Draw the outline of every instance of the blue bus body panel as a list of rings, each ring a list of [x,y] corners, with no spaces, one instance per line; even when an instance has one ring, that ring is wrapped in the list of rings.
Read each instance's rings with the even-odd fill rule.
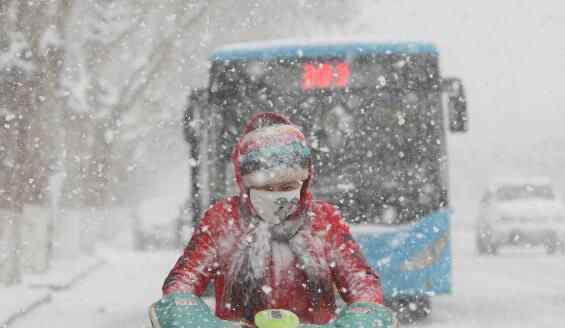
[[[391,231],[381,232],[375,231],[369,227],[364,229],[362,226],[354,227],[352,231],[354,238],[359,244],[370,265],[379,273],[383,290],[383,296],[387,298],[404,295],[425,295],[446,294],[451,292],[451,267],[452,263],[449,233],[449,211],[441,210],[423,218],[417,222]],[[436,253],[433,262],[416,268],[406,268],[406,262],[428,249],[433,249],[437,241],[443,241],[441,248],[435,248]]]
[[[264,60],[283,59],[306,58],[341,58],[372,54],[391,54],[395,53],[412,54],[427,54],[438,55],[437,49],[433,44],[427,43],[379,43],[357,42],[342,42],[344,43],[309,44],[260,45],[244,44],[237,46],[221,48],[213,52],[209,58],[213,61],[242,60]]]

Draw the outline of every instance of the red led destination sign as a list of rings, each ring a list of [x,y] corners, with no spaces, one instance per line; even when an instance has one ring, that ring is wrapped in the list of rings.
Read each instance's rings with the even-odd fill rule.
[[[305,90],[319,89],[336,88],[344,88],[348,85],[350,73],[349,67],[347,63],[339,62],[319,62],[315,63],[305,63],[303,66],[303,72],[302,89]]]

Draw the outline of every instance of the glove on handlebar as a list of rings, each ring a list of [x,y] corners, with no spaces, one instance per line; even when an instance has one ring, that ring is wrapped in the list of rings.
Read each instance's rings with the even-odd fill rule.
[[[327,325],[328,328],[371,328],[375,327],[390,328],[398,328],[398,322],[393,311],[382,305],[369,303],[353,303],[348,306],[339,313],[335,320]]]
[[[150,306],[149,313],[150,318],[153,328],[191,328],[195,327],[206,328],[231,328],[240,326],[230,322],[219,319],[213,314],[208,306],[198,297],[191,293],[182,293],[176,292],[165,296],[155,303]]]

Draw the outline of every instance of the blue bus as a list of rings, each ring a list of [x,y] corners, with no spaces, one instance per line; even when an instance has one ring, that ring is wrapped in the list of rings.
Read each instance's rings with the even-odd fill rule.
[[[233,140],[237,139],[244,123],[254,112],[275,111],[286,115],[303,130],[314,153],[316,175],[312,191],[316,197],[337,204],[369,262],[380,274],[386,303],[398,311],[401,317],[418,318],[430,314],[430,295],[451,293],[452,259],[450,244],[450,221],[448,169],[446,140],[447,131],[464,132],[467,128],[466,102],[463,87],[459,79],[441,77],[438,48],[428,43],[379,43],[359,41],[296,42],[295,41],[240,44],[222,47],[211,54],[209,84],[206,90],[206,128],[202,165],[207,168],[208,199],[222,197],[235,192],[229,159]]]

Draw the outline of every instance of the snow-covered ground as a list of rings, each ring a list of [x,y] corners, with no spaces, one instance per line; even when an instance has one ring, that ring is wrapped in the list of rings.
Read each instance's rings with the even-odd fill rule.
[[[455,228],[452,235],[454,246],[454,292],[451,296],[436,297],[434,303],[434,312],[430,320],[418,324],[424,327],[478,328],[521,327],[565,327],[565,278],[565,257],[561,255],[553,256],[546,255],[543,249],[502,249],[498,256],[477,256],[472,231]]]
[[[10,328],[61,327],[83,328],[98,327],[145,327],[148,305],[160,298],[160,287],[168,271],[173,264],[178,254],[171,252],[122,252],[112,254],[106,253],[107,264],[80,283],[68,290],[53,294],[51,303],[37,309],[32,313],[16,321]]]
[[[547,256],[541,249],[524,250],[516,249],[504,250],[496,257],[479,257],[475,252],[473,234],[470,225],[458,226],[456,221],[453,233],[454,255],[454,295],[437,297],[433,300],[433,317],[412,326],[419,327],[481,328],[561,327],[565,324],[565,256]],[[144,327],[148,305],[160,296],[160,286],[166,274],[178,256],[175,251],[138,253],[132,252],[110,253],[108,264],[70,290],[54,294],[52,302],[36,310],[32,314],[17,321],[11,328],[46,327],[79,327],[83,328]]]

